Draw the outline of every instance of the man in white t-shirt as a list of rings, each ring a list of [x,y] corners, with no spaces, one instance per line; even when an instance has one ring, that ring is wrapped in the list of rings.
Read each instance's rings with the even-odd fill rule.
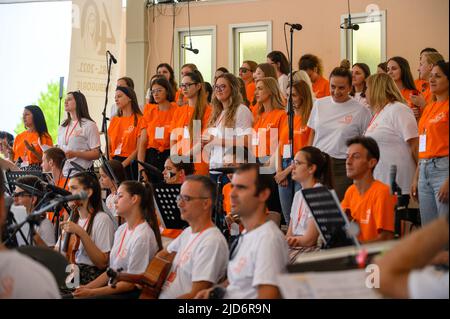
[[[215,201],[215,185],[208,177],[191,175],[187,177],[181,188],[178,203],[182,219],[190,225],[173,241],[169,245],[166,250],[161,251],[158,256],[165,259],[173,259],[173,264],[160,294],[159,299],[191,299],[200,291],[211,287],[216,284],[225,276],[228,258],[228,246],[225,238],[212,221],[211,216]]]
[[[29,258],[15,251],[7,249],[4,245],[0,243],[0,299],[59,299],[60,297],[55,279],[51,273],[43,266]],[[1,232],[7,213],[4,208],[4,189],[3,172],[0,171],[0,237],[2,239]]]
[[[260,174],[260,167],[256,164],[244,164],[232,175],[231,210],[240,217],[245,229],[235,242],[230,247],[230,258],[227,271],[227,281],[221,285],[226,288],[224,298],[229,299],[267,299],[280,298],[280,292],[278,286],[278,276],[283,273],[288,262],[288,246],[280,229],[271,221],[267,221],[267,213],[266,202],[270,195],[271,175]],[[201,291],[196,298],[209,298],[212,289]]]
[[[375,260],[380,270],[380,286],[379,291],[385,296],[391,298],[430,299],[449,299],[449,272],[448,268],[449,258],[448,248],[449,240],[448,212],[446,217],[442,217],[429,224],[400,241],[393,249]],[[444,265],[443,269],[438,269],[435,265]]]

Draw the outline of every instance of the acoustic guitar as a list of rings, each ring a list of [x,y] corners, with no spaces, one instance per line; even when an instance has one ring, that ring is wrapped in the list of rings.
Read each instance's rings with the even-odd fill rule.
[[[110,279],[110,284],[114,289],[117,283],[118,282],[123,281],[142,286],[142,290],[139,299],[157,299],[161,291],[163,285],[170,271],[173,262],[160,258],[162,257],[155,256],[149,264],[145,272],[141,274],[130,274],[121,272],[121,268],[116,271],[108,267],[107,274]]]

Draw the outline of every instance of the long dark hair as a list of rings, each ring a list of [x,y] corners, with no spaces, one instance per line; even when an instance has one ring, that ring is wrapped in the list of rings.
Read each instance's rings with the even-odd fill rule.
[[[391,60],[396,62],[399,66],[401,71],[401,80],[404,87],[405,88],[409,90],[416,90],[416,85],[415,87],[414,79],[412,75],[409,63],[405,58],[398,56],[397,56],[390,58],[387,62],[391,61]]]
[[[363,71],[365,77],[363,89],[360,96],[364,98],[366,97],[366,95],[365,93],[367,89],[367,85],[365,80],[371,75],[370,68],[366,63],[356,63],[352,66],[355,67],[355,66],[359,68]],[[350,96],[354,97],[356,92],[356,90],[354,86],[352,84],[352,89],[350,93]]]
[[[49,135],[45,117],[40,107],[35,105],[30,105],[25,107],[26,110],[30,111],[32,115],[32,119],[34,127],[38,134],[40,138],[47,136],[47,137],[51,136]]]
[[[275,63],[280,63],[280,72],[286,75],[288,75],[290,70],[289,69],[289,63],[285,55],[280,51],[273,51],[266,56]]]
[[[89,219],[86,231],[90,237],[95,217],[98,212],[102,210],[101,187],[99,182],[96,176],[91,172],[79,172],[70,179],[76,179],[84,188],[92,190],[92,195],[88,199],[88,210],[90,214],[90,219]],[[80,217],[78,211],[75,211],[75,214],[73,218],[73,222],[77,223]]]
[[[184,77],[189,77],[194,83],[201,84],[201,88],[197,93],[197,98],[196,103],[193,114],[190,120],[189,126],[189,130],[190,136],[193,136],[193,124],[195,120],[200,120],[201,122],[206,111],[208,105],[207,98],[207,93],[205,88],[204,81],[203,77],[200,71],[195,70],[191,73],[187,73]]]
[[[157,70],[163,67],[167,69],[169,71],[170,75],[169,82],[173,90],[173,92],[176,92],[178,89],[177,84],[175,80],[175,76],[173,68],[168,64],[166,63],[162,63],[157,66]]]
[[[79,91],[71,91],[73,92],[68,92],[67,95],[71,94],[74,98],[76,103],[76,114],[79,121],[79,124],[81,128],[82,123],[81,119],[86,119],[92,121],[93,121],[89,114],[88,105],[85,95]],[[72,120],[70,114],[71,113],[67,113],[67,118],[62,124],[63,127],[69,126]]]
[[[128,87],[122,87],[118,86],[115,91],[120,91],[124,93],[125,95],[131,99],[131,106],[132,112],[134,116],[134,126],[136,126],[138,121],[138,115],[142,116],[143,115],[140,109],[135,91],[132,88]],[[118,108],[117,115],[119,117],[123,116],[123,112],[119,109]]]
[[[125,169],[120,161],[116,160],[108,160],[107,163],[108,163],[110,168],[112,169],[113,173],[117,179],[119,184],[126,180],[126,174]],[[107,165],[104,162],[100,167],[111,180],[114,181],[114,177],[110,175]],[[118,184],[117,187],[119,186]]]
[[[300,150],[305,156],[309,166],[314,164],[316,166],[316,170],[314,173],[314,177],[322,183],[325,186],[330,189],[334,188],[333,174],[332,169],[332,162],[331,158],[328,154],[321,151],[317,148],[312,146],[306,146]]]
[[[121,184],[126,190],[130,194],[139,196],[141,200],[140,203],[140,207],[144,218],[149,225],[152,229],[155,235],[158,244],[159,250],[163,249],[162,242],[155,210],[154,201],[153,189],[151,185],[147,183],[142,183],[135,181],[126,181]]]

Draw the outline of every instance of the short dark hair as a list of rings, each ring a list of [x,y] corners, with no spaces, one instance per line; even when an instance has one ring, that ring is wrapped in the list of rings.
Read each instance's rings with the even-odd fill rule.
[[[133,89],[134,91],[134,82],[132,78],[128,77],[124,76],[126,77],[122,77],[117,80],[117,81],[122,80],[126,83],[127,87],[129,87]]]
[[[167,101],[172,102],[175,100],[175,94],[173,86],[170,83],[164,76],[157,76],[159,77],[155,77],[151,82],[150,88],[150,92],[155,84],[162,86],[166,91],[166,97]],[[150,94],[150,103],[155,104],[156,104],[156,102],[153,97],[153,94]]]
[[[256,173],[256,179],[255,181],[256,191],[255,195],[259,195],[263,190],[267,189],[272,190],[272,184],[273,176],[270,174],[261,174],[260,171],[261,166],[260,164],[252,163],[248,163],[238,166],[240,167],[236,170],[235,174],[238,174],[250,171],[255,171]]]
[[[348,147],[354,144],[359,144],[361,145],[367,150],[369,159],[375,158],[378,163],[380,156],[380,152],[379,147],[377,143],[372,137],[359,136],[347,140],[346,145]]]
[[[47,160],[52,160],[56,166],[60,169],[62,169],[64,161],[66,160],[66,156],[64,151],[61,149],[56,147],[52,147],[43,152],[47,156]]]
[[[211,198],[212,202],[212,207],[214,207],[216,200],[217,195],[216,192],[216,183],[212,181],[209,177],[201,175],[191,175],[186,177],[185,182],[191,181],[192,182],[197,182],[202,184],[203,188],[208,194]]]
[[[175,167],[178,171],[184,170],[184,172],[186,176],[193,175],[195,172],[195,166],[191,158],[187,157],[188,158],[182,158],[180,161],[176,160],[172,157],[169,158]]]
[[[420,53],[422,55],[424,53],[428,53],[437,52],[439,51],[434,48],[426,47],[428,48],[424,48]]]
[[[0,139],[2,139],[6,138],[8,145],[12,147],[13,145],[14,140],[14,136],[13,135],[9,133],[4,131],[0,131]]]
[[[445,75],[447,77],[447,81],[449,78],[449,64],[448,60],[446,63],[444,60],[440,60],[434,65],[437,66],[438,66]]]
[[[339,67],[335,67],[330,74],[330,79],[333,77],[343,77],[347,79],[349,86],[352,86],[352,74],[350,70],[345,68]]]
[[[220,71],[224,73],[229,73],[229,70],[227,68],[223,67],[219,67],[216,71]]]

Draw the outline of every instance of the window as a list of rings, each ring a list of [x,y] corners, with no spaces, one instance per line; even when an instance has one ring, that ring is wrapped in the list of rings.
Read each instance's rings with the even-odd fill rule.
[[[370,13],[362,13],[352,15],[352,24],[359,24],[359,30],[341,30],[341,59],[347,58],[352,64],[359,62],[363,62],[369,65],[372,74],[376,72],[378,64],[386,60],[386,15],[385,11],[370,11]],[[342,23],[346,23],[349,20],[347,14],[340,17]]]
[[[238,72],[239,68],[244,60],[252,60],[258,63],[262,63],[266,62],[266,55],[272,51],[272,27],[271,22],[260,22],[262,23],[230,25],[230,48],[230,67],[236,75]]]
[[[216,67],[216,63],[215,59],[216,55],[216,27],[204,27],[202,28],[191,28],[192,49],[198,49],[198,54],[196,54],[191,51],[181,48],[182,44],[189,49],[191,44],[188,29],[177,29],[178,35],[178,42],[176,47],[180,49],[175,51],[178,52],[178,58],[174,59],[179,63],[175,67],[176,70],[180,70],[183,65],[188,63],[192,63],[196,65],[203,76],[205,81],[211,83]],[[181,82],[180,75],[178,73],[178,81]]]

